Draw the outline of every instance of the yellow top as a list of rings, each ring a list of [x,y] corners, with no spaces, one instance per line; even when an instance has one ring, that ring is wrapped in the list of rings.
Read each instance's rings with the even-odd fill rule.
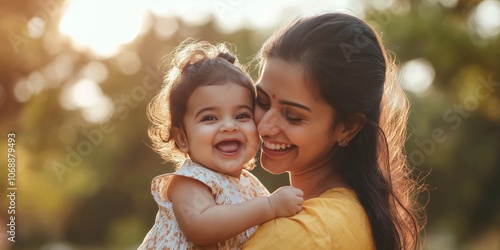
[[[247,242],[243,249],[354,249],[375,249],[370,227],[369,220],[354,191],[343,188],[334,188],[324,193],[319,197],[304,201],[303,210],[293,217],[276,218],[260,226]]]

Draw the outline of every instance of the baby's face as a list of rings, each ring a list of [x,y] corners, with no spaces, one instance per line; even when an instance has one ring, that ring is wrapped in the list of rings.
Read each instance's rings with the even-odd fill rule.
[[[219,85],[212,85],[199,87],[193,92],[188,101],[187,111],[183,119],[183,123],[188,146],[187,152],[192,160],[206,167],[216,171],[237,177],[241,174],[243,166],[255,156],[259,145],[259,139],[253,117],[253,109],[251,95],[247,89],[239,85],[230,83]]]

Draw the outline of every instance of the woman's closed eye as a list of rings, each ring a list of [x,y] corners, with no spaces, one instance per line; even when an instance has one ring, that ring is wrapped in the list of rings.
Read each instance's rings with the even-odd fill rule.
[[[294,123],[300,123],[305,120],[304,119],[297,115],[293,114],[293,113],[286,110],[284,110],[283,113],[283,115],[289,122]]]
[[[256,104],[261,108],[265,110],[271,109],[270,108],[270,106],[269,99],[266,99],[259,96],[257,96],[256,100]]]

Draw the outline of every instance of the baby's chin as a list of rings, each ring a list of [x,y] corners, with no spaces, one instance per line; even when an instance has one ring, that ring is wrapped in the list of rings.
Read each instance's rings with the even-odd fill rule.
[[[244,167],[248,161],[238,160],[228,160],[217,163],[218,169],[217,171],[236,177],[239,177]]]

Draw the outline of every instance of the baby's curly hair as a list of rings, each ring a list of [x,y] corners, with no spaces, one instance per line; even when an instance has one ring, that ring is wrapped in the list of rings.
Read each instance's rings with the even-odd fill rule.
[[[248,89],[251,94],[252,105],[255,104],[256,91],[252,81],[248,74],[242,70],[241,66],[238,62],[236,57],[232,55],[226,44],[221,43],[213,45],[205,41],[196,41],[192,39],[185,39],[172,53],[172,58],[170,62],[170,70],[165,74],[164,83],[160,91],[150,102],[147,109],[147,115],[151,123],[148,129],[148,135],[152,143],[152,148],[166,161],[173,162],[176,168],[187,158],[187,155],[181,152],[173,137],[174,128],[183,129],[182,119],[187,110],[187,103],[189,98],[196,88],[210,85],[237,84]],[[254,159],[244,167],[250,170],[254,165]]]

